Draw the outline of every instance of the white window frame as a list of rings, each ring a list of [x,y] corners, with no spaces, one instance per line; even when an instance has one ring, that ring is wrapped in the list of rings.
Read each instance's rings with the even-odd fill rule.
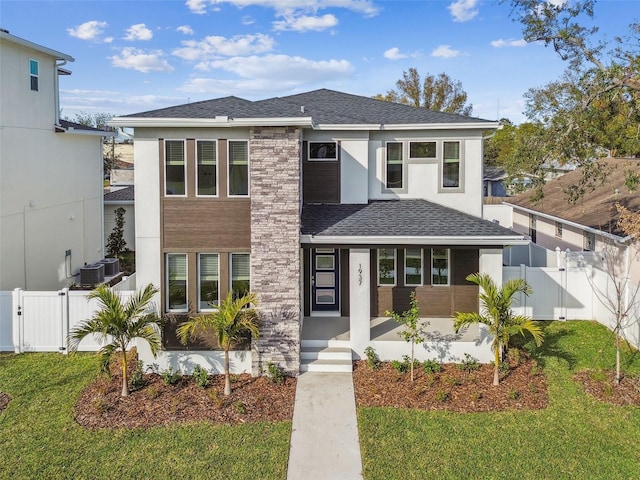
[[[383,166],[384,170],[384,191],[391,192],[406,193],[408,186],[406,159],[406,141],[402,140],[390,140],[385,142],[385,146]],[[389,144],[399,144],[401,148],[401,164],[402,186],[398,187],[388,187],[388,166],[389,165],[388,156],[389,151],[388,148]]]
[[[463,176],[463,140],[447,139],[442,141],[440,165],[441,163],[440,186],[443,191],[458,191],[463,188],[464,177]],[[458,186],[448,186],[444,185],[445,173],[445,165],[446,161],[445,156],[445,143],[458,143]]]
[[[338,161],[339,153],[338,149],[339,147],[338,142],[329,140],[330,141],[309,141],[307,147],[307,160],[311,162],[334,162]],[[335,149],[335,157],[329,157],[315,158],[311,156],[311,152],[312,148],[310,147],[314,144],[333,144]]]
[[[430,264],[431,286],[436,287],[447,287],[451,285],[451,252],[449,248],[435,248],[430,250],[430,254],[431,260]],[[447,283],[445,284],[440,283],[436,284],[433,281],[433,277],[434,261],[435,257],[434,252],[436,250],[445,250],[447,257]]]
[[[183,313],[188,312],[189,294],[189,281],[188,283],[189,275],[189,265],[188,254],[186,253],[170,252],[172,253],[165,253],[165,311],[175,313]],[[169,260],[170,256],[177,256],[179,255],[185,257],[185,288],[186,308],[180,309],[171,309],[169,303]]]
[[[31,58],[29,60],[29,71],[30,77],[29,75],[30,83],[30,91],[33,91],[38,92],[39,90],[39,61],[35,59]],[[32,62],[35,62],[37,73],[33,74],[31,70]],[[35,89],[32,88],[32,78],[36,78],[36,83],[37,88]]]
[[[218,284],[218,295],[217,302],[219,306],[220,300],[220,287],[221,283],[220,272],[220,253],[212,252],[203,252],[197,254],[197,297],[198,311],[203,312],[209,312],[218,310],[214,307],[201,308],[202,303],[201,298],[201,262],[200,260],[202,255],[216,255],[218,258],[218,266],[217,270]]]
[[[250,252],[230,252],[229,255],[229,271],[228,275],[229,285],[229,292],[232,293],[233,291],[233,255],[247,255],[249,259],[249,292],[251,292],[251,256]]]
[[[422,286],[424,282],[424,254],[423,249],[418,247],[419,248],[409,248],[404,250],[404,286]],[[407,250],[418,250],[420,253],[420,282],[416,284],[410,283],[407,282]]]
[[[164,163],[163,161],[164,190],[164,196],[167,197],[179,197],[177,198],[187,197],[188,193],[187,168],[187,158],[186,139],[164,139],[163,143],[163,147],[164,151],[163,155]],[[167,163],[168,159],[167,154],[167,142],[181,142],[183,146],[183,153],[184,163],[183,167],[184,179],[184,194],[169,194],[167,191]]]
[[[195,191],[196,197],[211,198],[215,198],[219,197],[219,162],[218,147],[218,143],[217,139],[196,139],[195,144]],[[199,171],[198,144],[200,142],[212,142],[214,145],[216,161],[215,165],[216,185],[216,195],[206,194],[200,194],[198,190]]]
[[[398,270],[397,265],[397,249],[393,248],[380,248],[376,250],[377,276],[377,285],[383,287],[392,287],[397,285],[397,279],[398,275],[397,270]],[[393,283],[380,283],[380,264],[381,256],[380,254],[381,250],[393,250],[393,259],[394,265],[393,274],[394,272],[393,279]]]
[[[250,198],[250,147],[248,139],[228,139],[227,144],[227,196],[231,198]],[[245,142],[247,145],[247,195],[230,194],[230,179],[231,178],[230,171],[231,166],[230,149],[231,142]]]

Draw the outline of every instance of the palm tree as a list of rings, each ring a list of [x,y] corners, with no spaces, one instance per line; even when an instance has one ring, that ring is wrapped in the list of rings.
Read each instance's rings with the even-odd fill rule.
[[[513,315],[511,308],[514,295],[521,293],[527,295],[531,294],[531,289],[524,279],[513,279],[506,282],[502,287],[498,287],[490,276],[486,274],[473,273],[467,276],[466,280],[476,284],[481,287],[482,291],[479,295],[481,306],[481,313],[463,313],[459,312],[455,313],[454,327],[456,332],[472,324],[481,323],[487,326],[490,334],[494,337],[492,347],[495,356],[493,385],[499,385],[499,368],[503,350],[509,343],[510,337],[518,333],[524,336],[527,332],[531,334],[538,347],[542,344],[544,333],[537,323],[528,317],[520,315]]]
[[[88,300],[97,298],[101,307],[93,316],[70,331],[68,340],[70,351],[76,351],[81,341],[90,334],[97,334],[101,336],[104,343],[99,352],[102,359],[102,371],[109,372],[110,363],[114,353],[121,352],[122,389],[121,396],[125,397],[129,395],[128,372],[126,350],[129,343],[137,337],[147,341],[154,357],[161,347],[160,318],[153,312],[147,312],[147,308],[154,296],[158,291],[153,285],[149,284],[130,298],[127,302],[123,303],[119,294],[106,285],[100,285],[88,295]]]
[[[184,345],[190,339],[194,340],[200,338],[209,343],[209,347],[213,349],[219,346],[224,350],[225,356],[225,383],[224,394],[228,396],[231,392],[230,377],[230,366],[229,353],[234,343],[242,339],[245,334],[249,333],[256,339],[259,334],[257,311],[250,306],[257,306],[257,298],[255,294],[249,293],[235,299],[230,292],[214,311],[190,318],[179,326],[176,331],[178,337]],[[215,342],[206,338],[203,334],[208,331],[212,332],[215,338]]]

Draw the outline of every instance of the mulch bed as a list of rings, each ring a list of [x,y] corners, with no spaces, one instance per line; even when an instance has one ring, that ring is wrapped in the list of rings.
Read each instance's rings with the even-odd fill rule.
[[[0,393],[0,414],[2,413],[9,403],[11,399],[12,398],[8,395],[1,392]]]
[[[493,386],[493,365],[479,365],[478,370],[471,372],[463,371],[453,364],[443,364],[441,372],[426,374],[420,367],[414,370],[415,381],[411,382],[410,373],[398,373],[389,363],[383,363],[376,371],[369,368],[364,361],[355,362],[353,375],[357,406],[406,408],[424,410],[445,410],[465,413],[513,410],[533,410],[547,408],[548,400],[546,379],[532,359],[526,359],[509,371],[501,380],[499,386]]]
[[[252,377],[247,374],[232,376],[232,394],[224,397],[224,375],[210,376],[210,384],[205,388],[200,388],[187,377],[183,377],[174,385],[165,384],[162,377],[156,374],[146,374],[145,378],[147,382],[145,386],[130,393],[129,397],[121,397],[121,377],[117,374],[109,378],[101,377],[83,390],[75,407],[75,418],[77,423],[90,429],[127,427],[146,427],[171,424],[204,421],[220,424],[235,424],[248,422],[267,421],[292,421],[296,384],[296,379],[286,378],[284,384],[274,384],[264,377]]]
[[[573,379],[578,383],[582,384],[587,394],[601,401],[621,406],[626,405],[640,405],[640,376],[623,376],[619,385],[615,385],[615,372],[611,371],[596,371],[586,370],[576,374]]]

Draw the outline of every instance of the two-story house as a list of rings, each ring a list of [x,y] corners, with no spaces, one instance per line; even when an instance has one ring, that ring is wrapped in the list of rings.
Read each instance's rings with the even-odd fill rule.
[[[93,263],[104,257],[103,212],[102,136],[110,133],[59,119],[59,78],[72,73],[63,66],[74,60],[71,56],[33,43],[0,29],[0,290],[10,290],[18,287],[31,290],[56,290],[76,281],[80,266]]]
[[[347,348],[349,369],[352,357],[363,357],[365,347],[373,344],[381,358],[400,357],[408,347],[397,334],[384,312],[408,308],[410,292],[416,291],[422,317],[431,322],[429,339],[417,355],[450,362],[468,352],[483,362],[491,359],[489,340],[481,327],[462,335],[453,335],[451,318],[456,311],[478,311],[478,288],[464,279],[468,274],[480,271],[502,281],[502,246],[521,243],[524,237],[482,218],[482,165],[483,133],[499,126],[497,122],[437,112],[324,89],[290,96],[256,101],[227,97],[115,118],[111,124],[135,129],[136,253],[138,284],[152,283],[162,288],[159,300],[163,313],[179,318],[191,312],[207,312],[230,291],[239,294],[249,290],[259,295],[262,333],[251,351],[238,352],[233,367],[237,371],[252,369],[254,373],[272,361],[295,373],[308,367],[325,347]],[[165,333],[166,350],[155,363],[185,365],[213,358],[195,347],[182,353],[170,326]],[[331,352],[326,352],[327,366],[331,363]]]

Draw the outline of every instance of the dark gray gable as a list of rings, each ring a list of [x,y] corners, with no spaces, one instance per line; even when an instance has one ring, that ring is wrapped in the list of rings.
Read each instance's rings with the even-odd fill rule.
[[[420,199],[409,200],[387,200],[371,201],[367,204],[308,204],[303,207],[301,223],[301,231],[302,235],[360,237],[387,237],[391,236],[416,237],[511,237],[520,235],[495,223],[446,207]]]

